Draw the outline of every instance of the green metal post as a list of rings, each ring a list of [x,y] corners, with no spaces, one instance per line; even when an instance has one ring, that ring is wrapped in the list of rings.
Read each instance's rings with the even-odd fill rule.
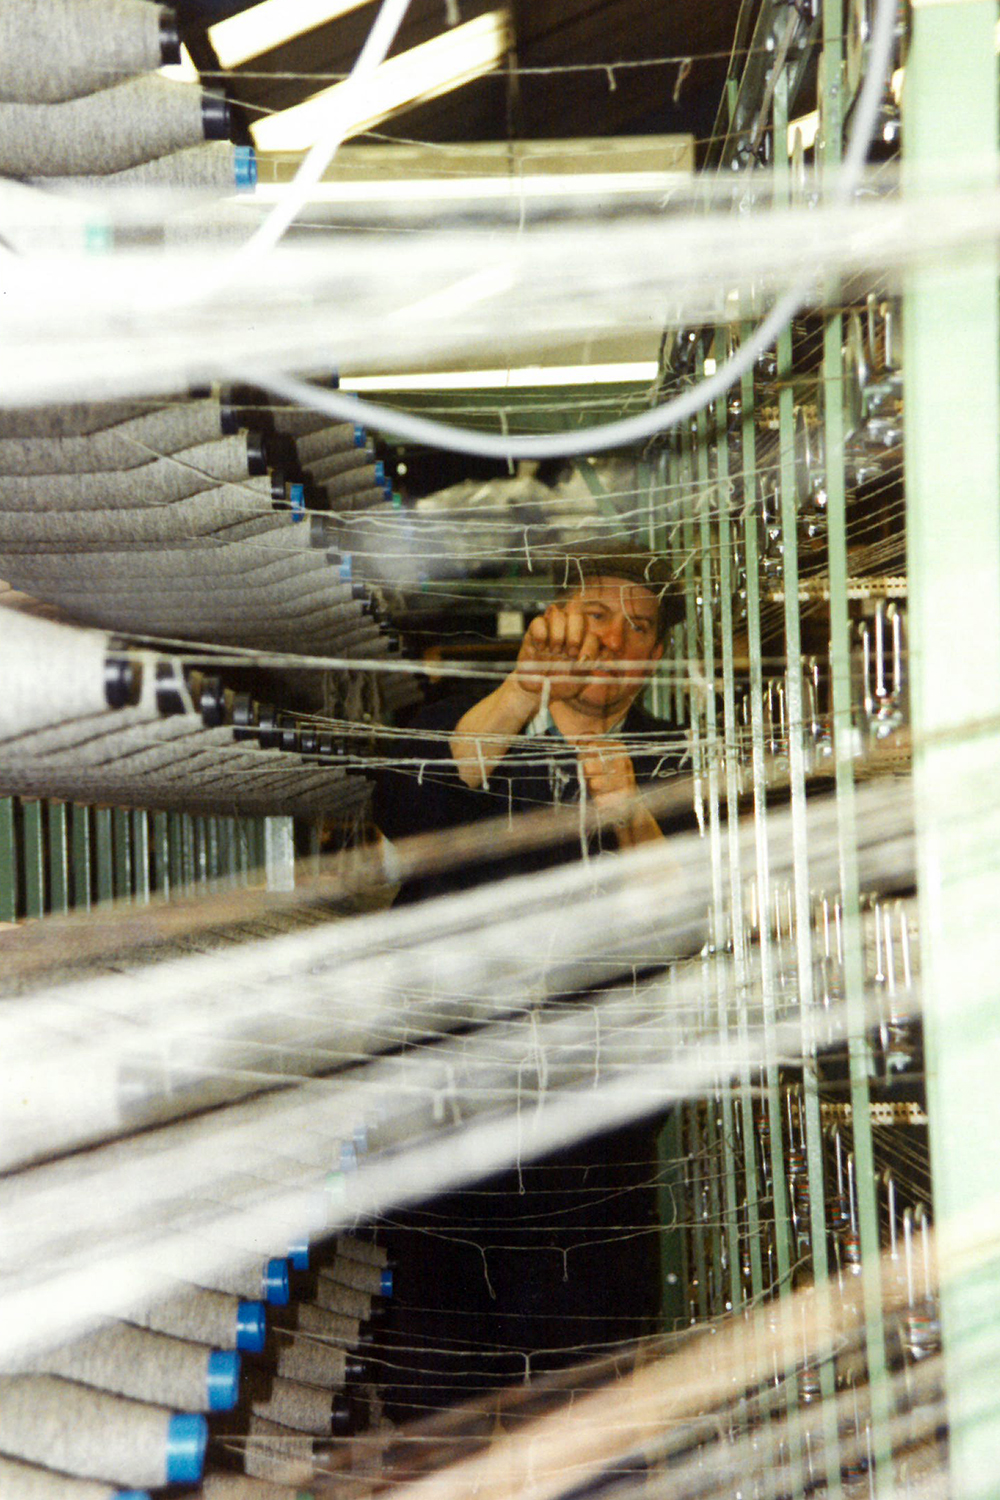
[[[849,632],[847,589],[845,435],[843,404],[843,318],[837,310],[825,316],[822,377],[830,606],[831,669],[833,680],[833,739],[838,792],[853,798],[853,776],[849,740],[851,734]],[[830,1291],[826,1209],[827,1197],[815,1037],[812,1021],[815,998],[810,950],[809,1007],[803,1006],[803,1103],[809,1188],[811,1261],[821,1317],[829,1306]],[[816,145],[823,172],[837,172],[842,157],[844,64],[843,49],[843,0],[823,0],[823,42],[818,81],[823,132]],[[838,1427],[834,1408],[835,1374],[831,1349],[819,1348],[819,1371],[823,1408],[825,1476],[830,1500],[839,1500],[842,1488]],[[843,874],[857,884],[846,827],[840,835]],[[801,892],[796,888],[797,957],[799,976],[803,971]],[[866,1309],[869,1335],[881,1349],[881,1330],[875,1320],[875,1306],[869,1302]],[[870,1132],[870,1116],[866,1114],[863,1128]],[[848,807],[838,796],[838,807]]]
[[[650,551],[666,555],[665,532],[661,517],[665,499],[663,478],[665,471],[666,455],[662,452],[655,463],[641,458],[636,465],[638,497],[641,506],[645,505],[647,544]],[[659,717],[663,717],[668,689],[664,676],[668,669],[667,659],[661,659],[655,669],[646,691],[646,705],[651,713]]]
[[[693,568],[696,584],[696,610],[700,629],[695,643],[699,688],[699,722],[704,719],[704,739],[700,748],[704,795],[708,796],[710,847],[713,870],[713,907],[716,912],[716,884],[721,894],[721,840],[711,841],[712,746],[709,739],[710,705],[714,715],[714,634],[711,613],[712,567],[710,541],[706,533],[709,488],[706,414],[703,410],[696,415],[693,476],[690,508]],[[701,1144],[702,1182],[699,1195],[699,1209],[709,1252],[704,1297],[709,1317],[721,1311],[713,1295],[722,1287],[721,1276],[724,1261],[718,1165],[722,1157],[716,1108],[710,1097],[695,1116]],[[714,954],[708,954],[702,965],[702,1025],[707,1032],[712,1011]],[[704,376],[704,354],[700,348],[695,366],[698,379]],[[715,776],[715,830],[718,834],[718,780]],[[717,1009],[717,989],[714,994]]]
[[[238,816],[235,820],[234,836],[236,843],[236,870],[240,884],[245,886],[248,882],[251,865],[249,824],[247,818]]]
[[[620,515],[609,495],[591,459],[584,457],[574,460],[577,470],[595,501],[597,510],[604,519],[612,522],[615,527],[620,523]]]
[[[189,814],[181,814],[181,842],[182,881],[185,889],[189,894],[193,889],[197,878],[197,861],[194,818]]]
[[[759,958],[764,1030],[769,1185],[773,1207],[773,1234],[777,1260],[776,1271],[780,1289],[787,1289],[790,1275],[790,1259],[785,1184],[783,1119],[778,1088],[778,1070],[774,1045],[775,1000],[770,921],[771,906],[767,836],[763,714],[763,656],[761,636],[760,571],[756,506],[756,453],[753,376],[749,371],[742,384],[744,469],[744,540],[747,580],[747,621],[757,892],[759,919]],[[756,1169],[756,1128],[747,1077],[743,1091],[743,1127],[747,1177]],[[751,1217],[751,1261],[754,1279],[759,1275],[764,1280],[758,1227],[755,1236]]]
[[[701,726],[702,708],[700,693],[695,694],[693,678],[695,663],[699,660],[698,623],[698,590],[699,570],[697,565],[694,508],[695,502],[691,456],[692,433],[686,424],[680,431],[680,479],[682,486],[680,535],[682,554],[681,575],[683,579],[685,604],[684,660],[684,676],[686,707],[691,739],[691,755],[695,786],[696,807],[701,811],[703,791]]]
[[[659,1229],[661,1301],[659,1319],[661,1328],[668,1333],[680,1330],[687,1322],[687,1246],[685,1186],[683,1155],[683,1106],[677,1105],[671,1111],[657,1137],[657,1209]],[[666,507],[672,495],[673,462],[670,450],[663,450],[655,474],[645,462],[638,466],[640,488],[645,490],[647,510],[647,538],[649,549],[670,556],[670,533],[666,523]],[[650,690],[650,711],[682,721],[677,713],[678,675],[674,658],[674,632],[670,632],[661,666],[667,676],[653,681]]]
[[[830,649],[837,819],[844,935],[843,979],[846,1011],[855,1174],[873,1427],[878,1457],[883,1461],[876,1474],[881,1493],[888,1494],[887,1453],[881,1438],[888,1415],[885,1381],[885,1352],[879,1260],[880,1249],[870,1103],[871,1058],[867,1039],[859,879],[856,854],[849,622],[847,587],[846,504],[841,462],[839,483],[835,468],[828,495],[830,618]],[[843,418],[838,386],[828,390],[827,440],[836,440],[839,426],[842,453]],[[841,360],[839,327],[826,330],[826,368]],[[818,1249],[813,1226],[814,1255]]]
[[[750,599],[752,582],[756,608],[758,677],[760,661],[759,626],[759,564],[756,521],[756,443],[753,371],[744,374],[741,387],[743,475],[744,490],[742,516],[746,573],[748,640],[750,635]],[[741,1114],[747,1207],[747,1226],[752,1295],[756,1302],[762,1296],[764,1287],[760,1224],[756,1135],[749,1072],[745,1067],[741,1074]],[[743,927],[743,889],[737,884],[732,894],[734,941],[738,982],[742,966],[744,984],[748,976]],[[730,848],[739,838],[736,803],[730,803]],[[741,1044],[748,1045],[745,1002],[739,1005],[739,1031]],[[731,859],[731,869],[739,871],[739,861]]]
[[[0,798],[0,921],[11,922],[17,919],[18,912],[18,868],[15,820],[15,803],[12,797]]]
[[[728,1032],[728,980],[725,961],[729,925],[725,897],[720,809],[720,749],[717,706],[714,597],[716,574],[713,558],[712,508],[719,503],[719,494],[711,479],[709,459],[708,413],[703,411],[697,418],[698,447],[696,456],[698,521],[701,560],[702,674],[705,685],[705,764],[712,881],[712,965],[715,983],[715,1013],[721,1042]],[[711,1163],[713,1254],[718,1270],[717,1286],[721,1305],[713,1310],[723,1312],[727,1292],[722,1270],[724,1262],[729,1272],[731,1293],[733,1275],[738,1274],[739,1256],[734,1143],[728,1078],[720,1079],[714,1102],[709,1107],[708,1136]],[[726,1210],[723,1216],[720,1198],[719,1161]],[[704,378],[704,356],[698,361],[698,377]],[[724,1255],[721,1240],[724,1227],[726,1243]],[[722,447],[726,439],[724,426]]]
[[[680,430],[679,480],[683,488],[680,495],[681,523],[680,527],[685,605],[685,679],[696,809],[702,821],[704,808],[703,746],[701,728],[704,709],[702,688],[695,689],[695,672],[700,661],[699,618],[700,570],[695,512],[698,501],[694,480],[695,461],[692,452],[698,428],[686,423]],[[713,1227],[707,1220],[703,1190],[707,1144],[699,1106],[693,1104],[687,1113],[690,1147],[691,1200],[693,1207],[692,1233],[696,1275],[698,1316],[702,1321],[708,1317],[708,1242],[713,1236]]]
[[[678,497],[683,494],[683,488],[678,439],[674,434],[671,445],[663,451],[664,479],[663,513],[660,521],[659,548],[668,559],[672,581],[679,586],[683,577],[683,556],[679,538],[680,527]],[[679,624],[669,631],[665,657],[667,674],[666,695],[666,714],[678,725],[686,722],[684,647],[685,625]]]
[[[92,902],[92,835],[91,810],[87,805],[73,804],[70,817],[72,850],[72,905],[75,910],[89,910]]]
[[[687,1279],[684,1249],[684,1225],[686,1210],[684,1195],[683,1151],[681,1138],[682,1120],[682,1106],[676,1106],[671,1111],[658,1136],[657,1144],[658,1154],[657,1190],[662,1297],[661,1301],[660,1324],[664,1331],[670,1332],[681,1329],[686,1323],[686,1297]]]
[[[215,881],[219,879],[221,868],[220,830],[221,820],[215,817],[209,817],[205,820],[206,826],[207,866],[207,876],[210,881]]]
[[[115,897],[115,875],[112,812],[110,808],[97,807],[94,814],[95,828],[97,898],[99,902],[111,902]]]
[[[1000,1039],[1000,833],[996,798],[1000,764],[1000,405],[998,263],[995,242],[910,274],[905,299],[905,435],[911,684],[928,1111],[936,1212],[952,1494],[975,1500],[1000,1491],[1000,1421],[995,1354],[1000,1272],[993,1224],[996,1200],[995,1142],[1000,1138],[1000,1098],[995,1065]],[[905,182],[913,196],[935,187],[993,193],[998,176],[998,120],[995,0],[928,1],[915,6],[904,88]]]
[[[250,870],[255,884],[259,882],[265,870],[265,818],[251,818],[249,822],[250,844]]]
[[[153,882],[155,890],[159,895],[169,897],[173,885],[171,867],[171,816],[164,811],[153,813]]]
[[[29,917],[41,917],[45,909],[45,847],[43,803],[38,799],[22,800],[22,842],[25,896],[25,914]]]
[[[810,891],[806,801],[805,729],[803,701],[798,535],[792,333],[790,326],[780,335],[777,346],[779,429],[779,474],[785,650],[785,695],[792,824],[795,982],[803,1028],[804,1086],[809,1106],[805,1112],[811,1216],[809,1233],[815,1249],[813,1278],[824,1290],[828,1285],[822,1131],[818,1100],[813,1023],[812,905]],[[787,80],[783,78],[775,89],[773,106],[776,200],[789,201]],[[836,1423],[832,1413],[824,1423],[828,1474],[834,1467]],[[787,1183],[775,1180],[774,1189],[776,1223],[788,1210]],[[822,1377],[832,1392],[832,1368],[827,1367]],[[779,1236],[778,1253],[780,1266],[783,1245]],[[785,1163],[782,1153],[782,1180]]]
[[[707,1186],[706,1171],[711,1169],[707,1158],[701,1120],[701,1104],[695,1100],[686,1109],[689,1144],[689,1173],[691,1216],[695,1271],[697,1316],[700,1322],[706,1321],[710,1313],[708,1279],[710,1259],[707,1248],[710,1227],[706,1221]]]
[[[207,881],[208,873],[207,820],[201,816],[194,816],[190,819],[192,844],[194,880],[196,884],[202,885]]]
[[[765,1042],[768,1117],[775,1247],[781,1292],[790,1290],[790,1220],[786,1178],[784,1121],[780,1094],[776,1054],[771,1037],[776,1011],[776,995],[770,926],[772,903],[767,827],[767,801],[763,717],[763,673],[759,573],[751,568],[748,551],[748,627],[751,681],[750,685],[752,757],[757,866],[757,892],[760,917],[759,946]],[[779,141],[787,138],[787,76],[782,70],[775,84],[773,114],[774,134]],[[779,378],[790,375],[791,353],[791,333],[787,329],[779,341],[778,356]],[[783,379],[779,403],[788,395],[787,411],[791,417],[791,394]],[[776,151],[776,172],[783,153]]]
[[[48,806],[48,876],[50,909],[54,912],[66,912],[70,907],[70,893],[69,832],[67,805],[63,802],[50,802]]]
[[[222,876],[230,881],[235,877],[237,869],[236,820],[229,817],[225,817],[218,820],[219,826],[219,843],[220,865]]]
[[[730,471],[728,437],[728,401],[725,394],[717,400],[715,411],[716,492],[720,614],[720,635],[722,663],[724,758],[727,804],[727,829],[730,879],[729,896],[733,949],[733,970],[739,992],[745,994],[746,976],[742,931],[738,916],[741,909],[738,822],[738,745],[735,738],[736,728],[733,599],[735,584],[732,561]],[[728,1086],[723,1088],[721,1102],[724,1138],[731,1143],[726,1166],[726,1203],[730,1251],[730,1300],[734,1312],[743,1306],[736,1169],[736,1128],[731,1091]],[[720,1043],[728,1040],[728,1004],[720,950],[716,961],[720,971]],[[725,360],[727,340],[724,328],[716,331],[714,351],[717,366]]]
[[[137,809],[131,813],[134,893],[137,900],[142,903],[148,903],[151,895],[150,868],[150,816],[147,812]]]
[[[130,900],[132,895],[132,863],[131,832],[129,814],[125,809],[115,808],[112,813],[115,877],[115,895],[117,900]]]
[[[185,880],[183,845],[183,815],[178,813],[169,813],[168,818],[168,841],[167,846],[169,866],[169,885],[173,894],[177,894],[184,888]]]

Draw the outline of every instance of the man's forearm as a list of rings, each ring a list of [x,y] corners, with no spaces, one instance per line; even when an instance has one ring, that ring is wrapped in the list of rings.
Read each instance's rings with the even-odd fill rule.
[[[480,787],[505,754],[511,743],[538,711],[540,697],[524,691],[511,675],[501,685],[466,712],[458,722],[449,742],[451,753],[463,782],[470,787]]]

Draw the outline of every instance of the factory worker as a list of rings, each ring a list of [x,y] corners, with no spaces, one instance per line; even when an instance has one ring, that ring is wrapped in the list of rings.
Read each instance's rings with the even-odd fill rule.
[[[383,1228],[397,1264],[397,1295],[386,1348],[388,1410],[396,1420],[412,1419],[511,1381],[574,1362],[649,1331],[659,1302],[656,1120],[643,1120],[391,1217]],[[575,556],[560,573],[555,601],[528,627],[512,670],[490,691],[475,683],[421,711],[404,743],[390,746],[399,767],[382,773],[376,796],[376,822],[390,838],[448,828],[549,805],[588,799],[599,810],[601,826],[590,846],[609,853],[663,837],[660,827],[642,800],[643,789],[676,772],[684,741],[677,727],[653,718],[638,701],[663,651],[665,630],[678,616],[678,601],[665,593],[663,575],[654,559],[625,550]],[[409,901],[581,858],[580,832],[569,840],[500,857],[485,846],[474,864],[407,882],[399,899]]]
[[[390,746],[398,768],[382,771],[376,791],[375,820],[387,839],[435,831],[549,805],[588,800],[597,811],[601,828],[594,849],[628,848],[661,836],[661,829],[642,801],[641,790],[676,774],[684,740],[677,727],[651,716],[639,701],[663,650],[665,631],[679,616],[679,597],[668,590],[662,561],[632,548],[582,551],[559,563],[560,582],[572,581],[527,629],[514,667],[491,692],[472,682],[421,710],[404,741]],[[473,867],[409,882],[398,899],[406,901],[549,867],[580,855],[580,838],[518,854],[513,860],[484,855]]]

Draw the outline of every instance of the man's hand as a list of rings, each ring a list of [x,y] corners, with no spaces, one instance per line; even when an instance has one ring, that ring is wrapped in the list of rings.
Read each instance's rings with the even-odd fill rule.
[[[544,614],[536,618],[525,633],[515,667],[501,685],[462,716],[449,743],[462,780],[470,787],[482,786],[513,740],[537,712],[547,683],[550,703],[574,698],[591,672],[600,652],[600,643],[581,606],[571,599],[566,605],[551,605]]]
[[[581,607],[571,599],[566,605],[552,605],[531,623],[524,636],[513,675],[519,689],[539,700],[547,682],[549,701],[559,701],[573,697],[597,660],[600,644]]]
[[[632,760],[623,746],[613,739],[586,741],[580,752],[580,768],[589,796],[596,806],[613,810],[617,808],[628,814],[637,793],[637,785]]]
[[[592,739],[581,745],[579,760],[580,769],[589,797],[611,822],[620,848],[625,849],[664,838],[661,829],[641,800],[631,758],[620,742],[613,739]]]

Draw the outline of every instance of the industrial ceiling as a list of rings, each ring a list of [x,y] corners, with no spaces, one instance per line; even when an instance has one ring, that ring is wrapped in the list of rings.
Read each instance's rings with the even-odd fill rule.
[[[691,132],[702,142],[712,130],[728,57],[735,36],[740,0],[517,0],[509,0],[513,44],[506,67],[443,96],[407,109],[379,128],[379,138],[430,141],[513,140]],[[375,0],[258,57],[224,76],[231,103],[245,107],[246,120],[296,104],[350,70],[378,8]],[[413,0],[391,52],[401,52],[497,6],[497,0]],[[207,33],[212,22],[250,7],[206,0],[184,0],[180,6],[187,45],[203,74],[218,68]]]

